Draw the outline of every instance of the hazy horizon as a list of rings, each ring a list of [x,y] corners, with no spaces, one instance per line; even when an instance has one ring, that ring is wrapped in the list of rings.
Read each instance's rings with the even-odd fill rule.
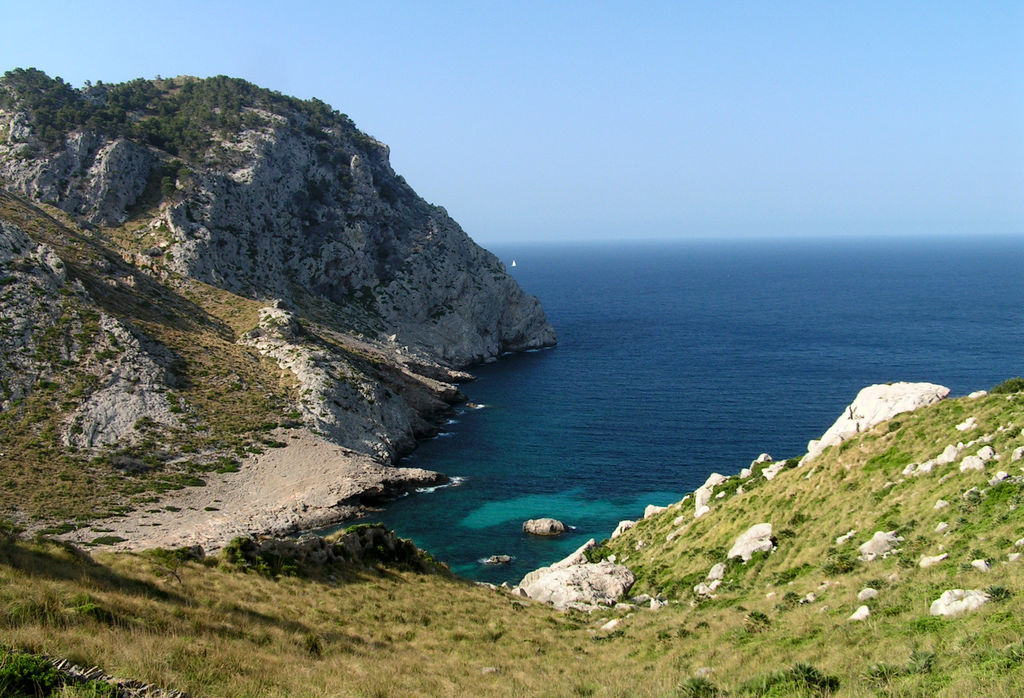
[[[1024,235],[1024,4],[998,2],[836,6],[793,1],[771,6],[743,2],[705,6],[658,2],[626,7],[605,3],[518,3],[508,6],[472,2],[351,4],[308,2],[282,15],[279,3],[252,2],[240,13],[233,4],[188,1],[172,7],[100,2],[84,14],[77,5],[46,1],[8,8],[0,71],[32,66],[79,86],[88,81],[120,82],[138,77],[228,74],[289,95],[318,98],[350,116],[361,129],[390,145],[393,166],[426,200],[445,207],[478,243],[707,237]]]

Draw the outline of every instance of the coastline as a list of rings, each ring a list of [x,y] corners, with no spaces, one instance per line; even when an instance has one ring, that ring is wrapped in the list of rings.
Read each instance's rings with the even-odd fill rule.
[[[135,551],[153,548],[174,548],[199,545],[208,553],[217,551],[237,536],[285,536],[299,531],[327,527],[361,515],[370,501],[398,496],[415,488],[443,484],[449,479],[444,474],[424,469],[385,465],[368,456],[338,445],[306,429],[281,431],[275,435],[287,445],[246,458],[237,472],[207,475],[206,485],[164,493],[157,502],[141,506],[123,516],[97,520],[59,537],[76,543],[90,543],[98,538],[123,539],[103,546],[107,549]]]

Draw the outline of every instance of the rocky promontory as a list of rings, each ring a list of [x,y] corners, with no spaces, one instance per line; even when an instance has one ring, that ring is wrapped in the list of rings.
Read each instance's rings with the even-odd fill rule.
[[[497,258],[475,244],[442,208],[423,201],[390,166],[388,147],[357,129],[349,118],[317,100],[297,100],[229,77],[144,80],[76,88],[33,69],[17,69],[0,77],[0,346],[5,351],[0,371],[0,452],[18,453],[22,462],[0,465],[15,473],[4,503],[18,502],[14,491],[63,472],[68,481],[108,478],[116,495],[90,504],[75,487],[29,509],[5,503],[5,515],[57,519],[132,508],[131,492],[199,485],[245,466],[253,454],[290,445],[275,429],[306,433],[385,467],[416,447],[417,440],[435,434],[463,396],[457,385],[473,377],[461,370],[508,352],[554,345],[555,335],[537,299],[524,293]]]

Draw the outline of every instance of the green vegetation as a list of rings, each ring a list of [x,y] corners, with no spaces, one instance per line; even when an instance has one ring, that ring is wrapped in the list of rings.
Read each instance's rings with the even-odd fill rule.
[[[101,666],[105,671],[203,695],[396,695],[911,696],[1020,695],[1024,690],[1024,561],[1007,561],[1024,532],[1020,475],[989,485],[990,473],[960,472],[955,463],[917,477],[901,476],[907,458],[920,463],[963,436],[953,427],[969,414],[980,423],[972,438],[988,436],[1004,470],[1019,470],[1008,454],[1024,442],[1020,428],[999,428],[1024,422],[1024,396],[995,394],[982,399],[945,401],[869,431],[808,465],[784,469],[773,480],[731,488],[702,519],[692,519],[692,500],[640,523],[593,554],[595,560],[613,554],[640,578],[633,593],[658,592],[671,600],[665,608],[564,613],[455,578],[410,545],[377,549],[374,537],[385,533],[379,525],[357,525],[338,535],[359,535],[368,554],[358,560],[338,553],[318,562],[239,539],[216,558],[201,559],[191,550],[86,555],[68,545],[0,538],[0,633],[13,648]],[[746,564],[731,559],[714,598],[702,599],[692,591],[743,530],[762,520],[778,528],[776,551],[757,554]],[[930,603],[949,588],[983,589],[992,600],[977,611],[949,618],[928,615]],[[859,560],[857,547],[877,530],[896,530],[905,538],[895,554],[868,562]],[[943,550],[951,555],[947,563],[921,569],[917,559]],[[866,622],[848,620],[862,602],[871,608]],[[982,572],[966,562],[988,558],[992,571]],[[614,632],[599,630],[611,616],[621,618]],[[863,602],[856,595],[867,586],[879,593]],[[857,533],[846,543],[834,540],[852,529]],[[938,498],[952,503],[945,510],[933,508]],[[978,495],[964,500],[962,492],[977,487]]]
[[[292,114],[309,135],[318,136],[324,128],[340,124],[352,127],[350,119],[317,99],[301,100],[258,87],[241,79],[219,76],[201,80],[187,77],[165,80],[136,79],[122,84],[108,85],[101,82],[77,90],[60,78],[51,78],[40,70],[19,68],[5,73],[0,82],[0,109],[20,106],[29,112],[33,133],[48,147],[55,148],[71,130],[86,129],[110,137],[127,137],[158,148],[173,155],[189,158],[200,157],[210,144],[212,135],[233,133],[245,126],[259,125],[263,119],[252,109],[263,109]]]

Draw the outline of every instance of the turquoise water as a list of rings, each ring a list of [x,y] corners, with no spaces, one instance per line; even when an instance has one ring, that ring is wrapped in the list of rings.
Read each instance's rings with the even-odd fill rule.
[[[494,582],[518,580],[526,571],[564,556],[588,538],[606,538],[621,518],[639,519],[647,503],[667,505],[702,484],[710,472],[735,473],[764,451],[780,459],[803,454],[808,440],[820,436],[864,385],[899,380],[939,382],[961,395],[1024,372],[1024,240],[983,238],[854,242],[777,241],[585,246],[538,246],[495,249],[526,290],[539,296],[560,338],[554,349],[513,355],[474,370],[479,379],[462,389],[481,409],[460,408],[446,434],[423,443],[405,462],[459,477],[455,485],[403,498],[370,515],[415,541],[464,576]],[[543,516],[556,517],[576,528],[566,536],[546,540],[521,534],[522,520]],[[493,566],[480,562],[494,553],[514,556],[511,565]]]

